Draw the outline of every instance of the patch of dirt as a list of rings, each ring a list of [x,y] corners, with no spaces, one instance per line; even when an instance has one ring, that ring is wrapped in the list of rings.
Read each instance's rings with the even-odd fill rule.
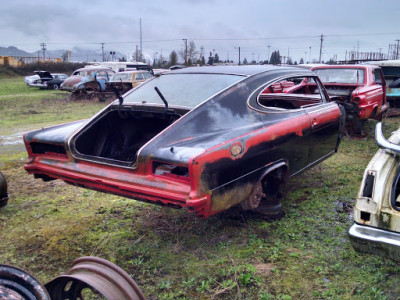
[[[276,267],[272,264],[268,263],[259,263],[255,265],[255,267],[257,271],[257,275],[261,276],[265,278],[269,276],[271,273],[271,271]]]

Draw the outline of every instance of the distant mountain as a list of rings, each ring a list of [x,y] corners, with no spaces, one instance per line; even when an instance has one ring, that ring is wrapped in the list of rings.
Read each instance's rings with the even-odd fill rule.
[[[32,56],[32,54],[25,51],[19,49],[13,46],[9,46],[11,47],[0,47],[0,55],[3,56]]]
[[[70,62],[86,62],[103,61],[101,49],[96,50],[90,49],[85,49],[77,47],[73,47],[71,51],[70,56]],[[43,56],[43,51],[41,50],[31,53],[25,51],[13,46],[7,47],[0,47],[0,56],[21,56],[32,57]],[[67,50],[45,50],[45,57],[61,57],[65,54]],[[104,56],[106,61],[109,61],[113,58],[109,50],[104,49]],[[115,51],[114,60],[124,57],[124,55]]]

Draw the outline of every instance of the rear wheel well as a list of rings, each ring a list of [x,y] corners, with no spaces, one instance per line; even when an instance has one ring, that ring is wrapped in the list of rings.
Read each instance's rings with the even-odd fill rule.
[[[269,168],[264,172],[260,178],[255,184],[252,191],[250,197],[240,203],[244,210],[256,210],[261,203],[273,204],[280,203],[282,196],[280,192],[282,184],[286,181],[288,173],[288,166],[284,163],[280,163],[276,165]]]
[[[266,197],[275,195],[279,192],[281,184],[282,184],[286,181],[287,177],[288,167],[285,165],[282,166],[277,168],[263,175],[261,179],[263,191],[266,195]]]

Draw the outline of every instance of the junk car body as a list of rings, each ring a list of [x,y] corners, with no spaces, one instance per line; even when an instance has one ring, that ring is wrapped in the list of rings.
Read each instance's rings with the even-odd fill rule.
[[[116,88],[120,93],[124,93],[133,88],[139,85],[145,81],[146,80],[152,77],[152,74],[147,71],[142,71],[136,70],[138,71],[128,71],[120,72],[113,74],[111,78],[106,84],[106,89],[109,90],[113,90],[112,86],[113,87]]]
[[[50,89],[57,90],[61,87],[60,86],[68,76],[66,74],[58,73],[51,73],[47,71],[34,71],[34,72],[37,76],[34,75],[25,77],[25,81],[29,87],[38,87],[44,89]]]
[[[335,102],[331,101],[317,76],[308,70],[288,67],[258,66],[218,66],[179,69],[152,78],[113,102],[90,119],[38,130],[23,135],[29,157],[24,168],[30,173],[45,180],[60,179],[72,184],[153,203],[179,208],[184,207],[202,217],[208,217],[240,203],[244,209],[256,210],[263,205],[263,212],[279,213],[281,207],[278,193],[280,184],[289,178],[322,161],[337,151],[342,135],[345,118],[344,110]],[[293,81],[293,86],[306,79],[314,86],[307,91],[298,89],[288,92],[271,91],[270,86],[285,82]]]
[[[386,101],[386,84],[380,67],[371,65],[328,65],[324,66],[318,66],[311,69],[317,74],[323,83],[330,97],[337,101],[340,101],[345,106],[347,114],[347,120],[355,125],[357,131],[361,131],[361,122],[371,118],[379,120],[382,118],[382,113],[388,109]]]
[[[369,63],[371,64],[379,66],[382,70],[387,85],[386,94],[387,100],[391,107],[400,107],[400,60],[386,60],[382,61],[373,61]]]
[[[106,87],[106,81],[107,83],[115,72],[109,68],[103,67],[86,67],[74,71],[72,75],[63,82],[60,89],[74,93],[88,93],[105,91]]]
[[[382,134],[382,123],[377,123],[375,132],[377,145],[382,149],[377,151],[367,166],[364,175],[354,208],[354,222],[349,231],[349,238],[353,247],[360,252],[375,254],[400,262],[400,145],[400,129],[394,132],[387,141]]]
[[[134,61],[135,62],[92,62],[84,67],[98,67],[107,68],[112,70],[115,72],[131,71],[136,70],[141,70],[150,72],[154,76],[152,67],[142,62],[138,62]]]
[[[27,86],[37,80],[41,78],[36,74],[35,75],[31,75],[27,76],[24,77],[24,82],[25,82]]]

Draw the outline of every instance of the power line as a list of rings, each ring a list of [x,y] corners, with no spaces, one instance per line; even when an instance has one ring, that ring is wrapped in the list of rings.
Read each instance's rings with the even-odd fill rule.
[[[309,35],[307,36],[295,36],[273,37],[269,37],[247,38],[192,38],[187,40],[198,41],[242,41],[273,40],[296,39],[317,38],[321,35]],[[400,32],[395,32],[391,33],[363,33],[341,34],[325,34],[324,37],[333,37],[370,36],[395,35],[400,35]],[[55,45],[72,44],[77,44],[81,45],[86,44],[100,44],[100,42],[47,42],[47,44]],[[142,40],[143,43],[164,42],[168,42],[181,41],[183,38],[175,38],[171,39],[146,40]],[[105,42],[105,44],[135,44],[141,41],[111,41],[113,42]],[[30,44],[17,44],[21,46],[24,45],[34,45],[34,43]]]

